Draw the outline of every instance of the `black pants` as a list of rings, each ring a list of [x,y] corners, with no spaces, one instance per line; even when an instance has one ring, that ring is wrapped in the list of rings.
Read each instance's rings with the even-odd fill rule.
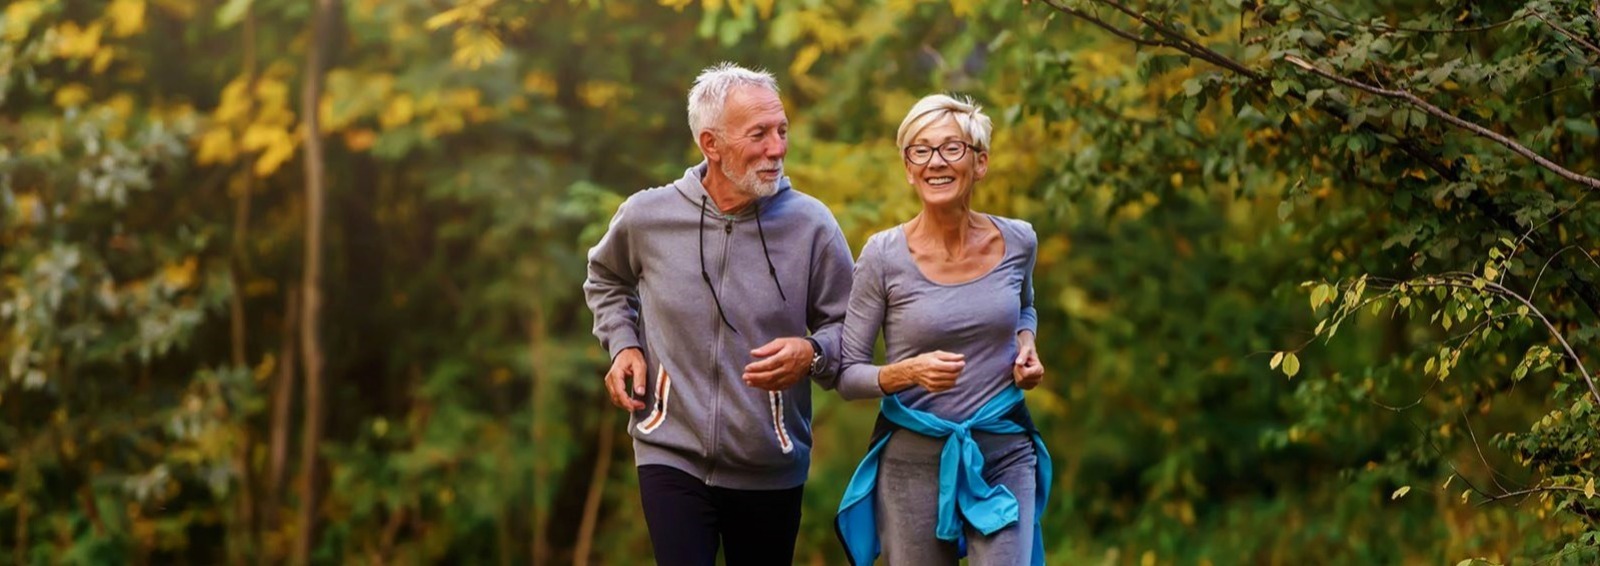
[[[730,566],[791,565],[800,521],[803,486],[779,490],[737,490],[710,486],[686,472],[664,465],[646,465],[638,468],[643,507],[657,564],[665,566],[711,566],[715,564],[719,541],[726,552],[726,564]]]

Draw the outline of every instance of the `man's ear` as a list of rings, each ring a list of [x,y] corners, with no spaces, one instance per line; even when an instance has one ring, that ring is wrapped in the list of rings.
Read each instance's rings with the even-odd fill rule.
[[[719,139],[711,130],[703,130],[698,137],[698,141],[701,149],[707,160],[711,162],[720,162],[721,160]]]

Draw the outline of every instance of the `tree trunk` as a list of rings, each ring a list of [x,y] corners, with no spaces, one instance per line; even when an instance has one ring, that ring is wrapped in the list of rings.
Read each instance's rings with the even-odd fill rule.
[[[613,454],[612,444],[615,435],[614,431],[617,411],[609,407],[603,407],[599,426],[599,442],[597,458],[586,499],[573,556],[575,566],[587,566],[594,533],[598,519],[599,509]]]
[[[546,445],[546,429],[542,413],[544,392],[548,376],[541,371],[541,363],[544,358],[544,345],[546,337],[543,306],[535,303],[530,326],[530,347],[531,393],[530,408],[532,428],[533,449],[536,454],[549,454]],[[548,530],[546,524],[546,507],[541,504],[540,493],[549,480],[548,458],[536,458],[533,465],[532,510],[532,541],[531,556],[533,566],[542,566],[547,563],[549,552]]]
[[[303,274],[301,329],[300,339],[305,385],[299,488],[301,498],[292,557],[293,563],[300,566],[308,565],[316,530],[316,519],[319,502],[315,476],[318,465],[318,451],[322,436],[324,359],[321,349],[319,328],[320,324],[325,187],[325,165],[318,108],[322,92],[326,44],[330,34],[335,0],[314,0],[312,37],[308,49],[306,73],[302,91],[301,116],[305,138],[304,145],[306,212],[305,259]]]
[[[286,471],[293,401],[295,389],[295,363],[296,358],[295,333],[299,310],[298,290],[291,288],[286,295],[285,313],[282,324],[280,343],[280,357],[276,379],[271,397],[272,411],[270,429],[267,480],[263,491],[264,510],[263,526],[270,529],[282,530],[282,488]],[[271,562],[272,557],[262,555],[262,562]]]

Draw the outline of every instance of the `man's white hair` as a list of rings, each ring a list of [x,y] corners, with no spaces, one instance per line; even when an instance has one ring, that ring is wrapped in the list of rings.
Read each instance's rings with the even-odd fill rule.
[[[992,131],[992,120],[969,98],[957,98],[942,94],[933,94],[925,97],[918,101],[908,113],[899,127],[896,139],[897,147],[903,151],[921,131],[947,116],[952,117],[968,138],[968,142],[981,151],[989,150]]]
[[[701,132],[714,127],[721,121],[728,95],[738,87],[747,86],[764,87],[776,94],[779,90],[777,82],[771,73],[764,70],[751,70],[729,62],[724,62],[705,69],[696,79],[688,95],[688,119],[692,134],[698,146]]]

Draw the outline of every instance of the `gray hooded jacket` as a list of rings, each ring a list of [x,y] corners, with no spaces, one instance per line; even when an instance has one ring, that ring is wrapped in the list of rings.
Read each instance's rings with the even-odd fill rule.
[[[852,278],[851,256],[840,227],[824,204],[791,188],[787,177],[781,180],[776,194],[760,199],[732,217],[721,214],[701,183],[707,165],[702,162],[672,184],[635,193],[619,207],[606,234],[589,252],[585,297],[594,315],[594,332],[613,358],[627,347],[641,347],[647,364],[646,406],[629,419],[637,465],[668,465],[691,474],[713,486],[741,489],[784,489],[804,484],[809,466],[811,441],[811,384],[805,379],[779,393],[747,386],[740,378],[753,350],[777,338],[811,335],[822,347],[824,368],[818,382],[825,390],[837,386],[841,330]]]

